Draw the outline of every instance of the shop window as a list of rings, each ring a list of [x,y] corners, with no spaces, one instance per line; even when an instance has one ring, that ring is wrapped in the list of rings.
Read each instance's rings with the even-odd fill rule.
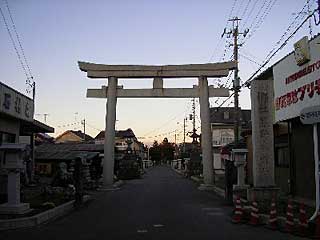
[[[289,167],[289,151],[288,147],[282,147],[280,148],[276,148],[276,166],[279,167]]]
[[[224,119],[227,120],[230,118],[229,113],[227,110],[225,113],[224,111]]]
[[[8,133],[2,132],[0,132],[0,144],[7,143],[15,143],[15,138],[16,138],[15,134]]]

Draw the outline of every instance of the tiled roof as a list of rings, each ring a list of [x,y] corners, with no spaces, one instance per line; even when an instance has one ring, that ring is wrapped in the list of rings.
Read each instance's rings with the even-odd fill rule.
[[[72,130],[69,131],[81,138],[83,138],[84,133],[80,130],[76,131]],[[85,141],[95,140],[94,139],[94,138],[87,134],[85,134]]]
[[[234,124],[235,120],[235,109],[232,107],[213,107],[215,108],[210,108],[210,119],[211,123],[216,124]],[[246,128],[250,128],[251,124],[251,110],[249,110],[243,109],[245,110],[241,110],[240,119],[241,125],[245,126]]]
[[[135,135],[132,129],[130,128],[126,129],[128,130],[119,130],[115,132],[115,136],[119,138],[135,138]],[[105,137],[105,131],[101,131],[95,138],[97,140],[104,139]]]
[[[77,136],[81,139],[83,139],[83,132],[80,130],[76,131],[72,130],[68,130],[64,132],[55,138],[55,140],[57,140],[64,136],[65,135],[69,133],[75,134]],[[85,135],[85,141],[90,141],[94,140],[90,135],[86,134]]]
[[[75,159],[78,157],[85,156],[86,159],[91,159],[99,155],[99,152],[95,152],[77,151],[51,151],[47,152],[36,152],[35,157],[35,159],[40,160],[40,159],[45,160],[70,160],[70,161]]]
[[[103,152],[104,150],[104,145],[102,144],[84,144],[78,143],[80,144],[68,143],[62,143],[58,144],[43,144],[37,147],[36,148],[36,152],[54,152],[61,151],[59,152],[78,151],[99,152]]]

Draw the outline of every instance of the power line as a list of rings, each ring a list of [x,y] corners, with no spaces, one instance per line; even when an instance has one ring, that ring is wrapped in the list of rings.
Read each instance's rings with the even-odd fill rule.
[[[260,0],[256,0],[253,5],[248,15],[247,16],[246,20],[244,20],[243,27],[244,28],[245,28],[247,23],[250,18],[251,14],[252,14],[254,9],[255,9],[256,5],[259,1]]]
[[[147,136],[154,132],[159,130],[168,125],[168,123],[169,123],[174,120],[181,116],[184,112],[185,116],[188,109],[189,109],[190,105],[188,107],[188,102],[190,101],[186,102],[186,107],[184,111],[178,114],[169,120],[167,121],[163,124],[157,128],[154,129],[144,134],[143,135],[143,136]]]
[[[245,86],[249,87],[251,82],[254,77],[263,67],[267,65],[274,56],[286,45],[287,45],[288,42],[309,19],[310,18],[312,17],[317,10],[316,8],[315,10],[313,10],[311,14],[306,18],[304,20],[295,30],[284,42],[266,61],[260,66],[258,70],[253,73],[240,87],[242,88]],[[222,102],[218,107],[222,107],[234,94],[233,92],[229,97]]]
[[[258,65],[260,66],[263,64],[261,64],[247,56],[243,54],[241,54],[239,53],[240,56],[248,60],[249,61]]]
[[[247,5],[246,5],[244,10],[241,16],[242,19],[245,15],[252,0],[248,0]]]
[[[32,73],[26,57],[24,49],[23,49],[19,34],[18,33],[16,26],[14,22],[10,8],[7,0],[4,0],[5,3],[7,8],[12,25],[13,28],[19,45],[23,58],[29,74],[31,79],[33,79],[33,75]]]
[[[29,76],[27,72],[26,67],[25,67],[20,54],[17,47],[11,32],[9,27],[5,16],[3,12],[1,6],[0,8],[0,12],[1,14],[6,28],[9,36],[14,48],[16,54],[19,62],[27,79],[27,81],[30,81]]]

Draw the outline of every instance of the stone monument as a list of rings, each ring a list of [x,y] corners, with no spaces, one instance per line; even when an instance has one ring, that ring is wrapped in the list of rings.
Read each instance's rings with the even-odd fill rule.
[[[274,105],[273,104],[273,79],[266,80],[262,80],[254,80],[251,85],[251,94],[252,116],[252,133],[253,155],[253,188],[248,189],[247,196],[250,201],[254,198],[258,201],[266,201],[271,199],[273,195],[277,193],[279,189],[275,187],[274,166],[274,145],[273,122]]]

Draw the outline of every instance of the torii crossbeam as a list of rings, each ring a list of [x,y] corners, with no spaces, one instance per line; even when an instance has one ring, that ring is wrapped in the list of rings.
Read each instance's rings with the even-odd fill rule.
[[[107,98],[107,107],[105,135],[104,158],[103,177],[105,186],[113,185],[114,167],[115,122],[116,118],[116,106],[117,98],[188,98],[199,97],[200,101],[201,135],[204,184],[202,188],[212,187],[214,171],[212,157],[212,141],[210,121],[209,101],[209,97],[229,97],[229,90],[225,88],[214,88],[208,85],[207,78],[227,77],[230,70],[234,70],[237,64],[233,61],[228,62],[199,64],[177,65],[150,66],[142,65],[112,65],[98,64],[83,62],[78,62],[80,70],[86,72],[89,78],[108,78],[108,86],[104,86],[100,89],[87,89],[87,97],[92,98]],[[134,80],[136,78],[153,78],[153,89],[124,89],[123,86],[118,86],[118,78],[126,78]],[[163,88],[163,78],[198,78],[198,86],[193,86],[193,88]]]

